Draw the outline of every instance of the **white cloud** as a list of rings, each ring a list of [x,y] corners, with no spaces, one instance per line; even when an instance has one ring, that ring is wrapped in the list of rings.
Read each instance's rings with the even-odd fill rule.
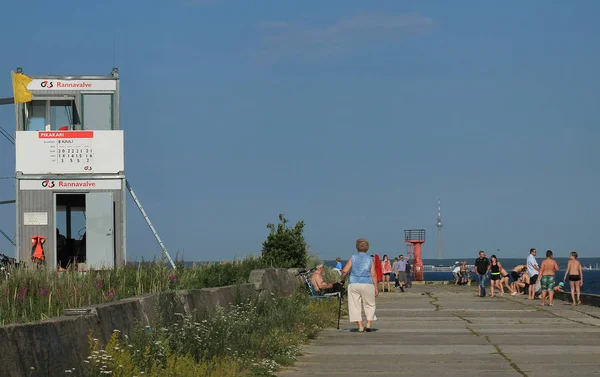
[[[351,52],[365,47],[372,43],[380,41],[399,41],[411,35],[421,35],[430,33],[435,26],[435,22],[430,18],[417,14],[361,13],[354,16],[343,18],[332,24],[321,27],[303,25],[279,21],[262,21],[258,26],[261,37],[261,44],[260,55],[270,61],[290,57],[307,57],[314,60],[315,55],[322,56],[338,55]]]
[[[191,0],[183,3],[183,5],[187,7],[191,7],[207,5],[214,4],[222,2],[222,0]]]

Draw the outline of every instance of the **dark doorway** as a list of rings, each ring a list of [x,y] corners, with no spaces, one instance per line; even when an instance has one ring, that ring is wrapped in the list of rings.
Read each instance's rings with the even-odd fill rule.
[[[56,242],[57,267],[65,269],[72,265],[76,265],[79,263],[85,263],[86,259],[86,194],[56,194],[56,233],[57,237]]]

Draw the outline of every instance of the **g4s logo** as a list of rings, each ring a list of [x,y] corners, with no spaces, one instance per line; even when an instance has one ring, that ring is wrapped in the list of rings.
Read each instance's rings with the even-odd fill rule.
[[[42,183],[42,187],[47,188],[54,188],[55,186],[55,182],[53,181],[48,180],[44,180]]]

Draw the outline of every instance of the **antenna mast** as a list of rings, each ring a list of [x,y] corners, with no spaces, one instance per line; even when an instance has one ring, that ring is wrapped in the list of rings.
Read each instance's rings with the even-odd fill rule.
[[[437,256],[440,260],[442,256],[442,229],[443,225],[441,215],[441,200],[439,194],[438,196],[438,214],[436,226],[438,230],[437,232],[438,244],[438,252]]]

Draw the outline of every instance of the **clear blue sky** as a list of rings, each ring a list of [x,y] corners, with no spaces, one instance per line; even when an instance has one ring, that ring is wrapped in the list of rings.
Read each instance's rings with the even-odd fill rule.
[[[126,173],[170,252],[184,251],[187,260],[221,260],[259,252],[269,224],[282,212],[292,221],[306,220],[306,238],[313,251],[326,259],[351,255],[357,237],[369,238],[373,252],[393,254],[404,252],[403,229],[426,228],[428,235],[423,257],[436,257],[436,197],[441,194],[445,257],[474,257],[479,248],[506,257],[526,256],[529,248],[553,249],[558,257],[575,248],[583,257],[599,256],[596,234],[600,220],[598,155],[599,129],[600,1],[517,1],[495,2],[465,1],[235,1],[231,0],[149,1],[63,1],[59,3],[36,0],[27,3],[9,2],[2,5],[0,77],[0,97],[12,96],[10,74],[18,65],[30,74],[108,74],[113,66],[113,39],[116,35],[115,64],[120,69],[122,86],[121,123],[126,135]],[[128,258],[151,257],[161,251],[131,200],[128,205]],[[0,177],[14,174],[14,149],[0,138]],[[1,206],[0,227],[14,234],[14,206]],[[0,125],[14,130],[14,108],[1,106]],[[14,182],[0,179],[0,200],[14,198]],[[11,251],[8,242],[0,237],[0,250]]]

